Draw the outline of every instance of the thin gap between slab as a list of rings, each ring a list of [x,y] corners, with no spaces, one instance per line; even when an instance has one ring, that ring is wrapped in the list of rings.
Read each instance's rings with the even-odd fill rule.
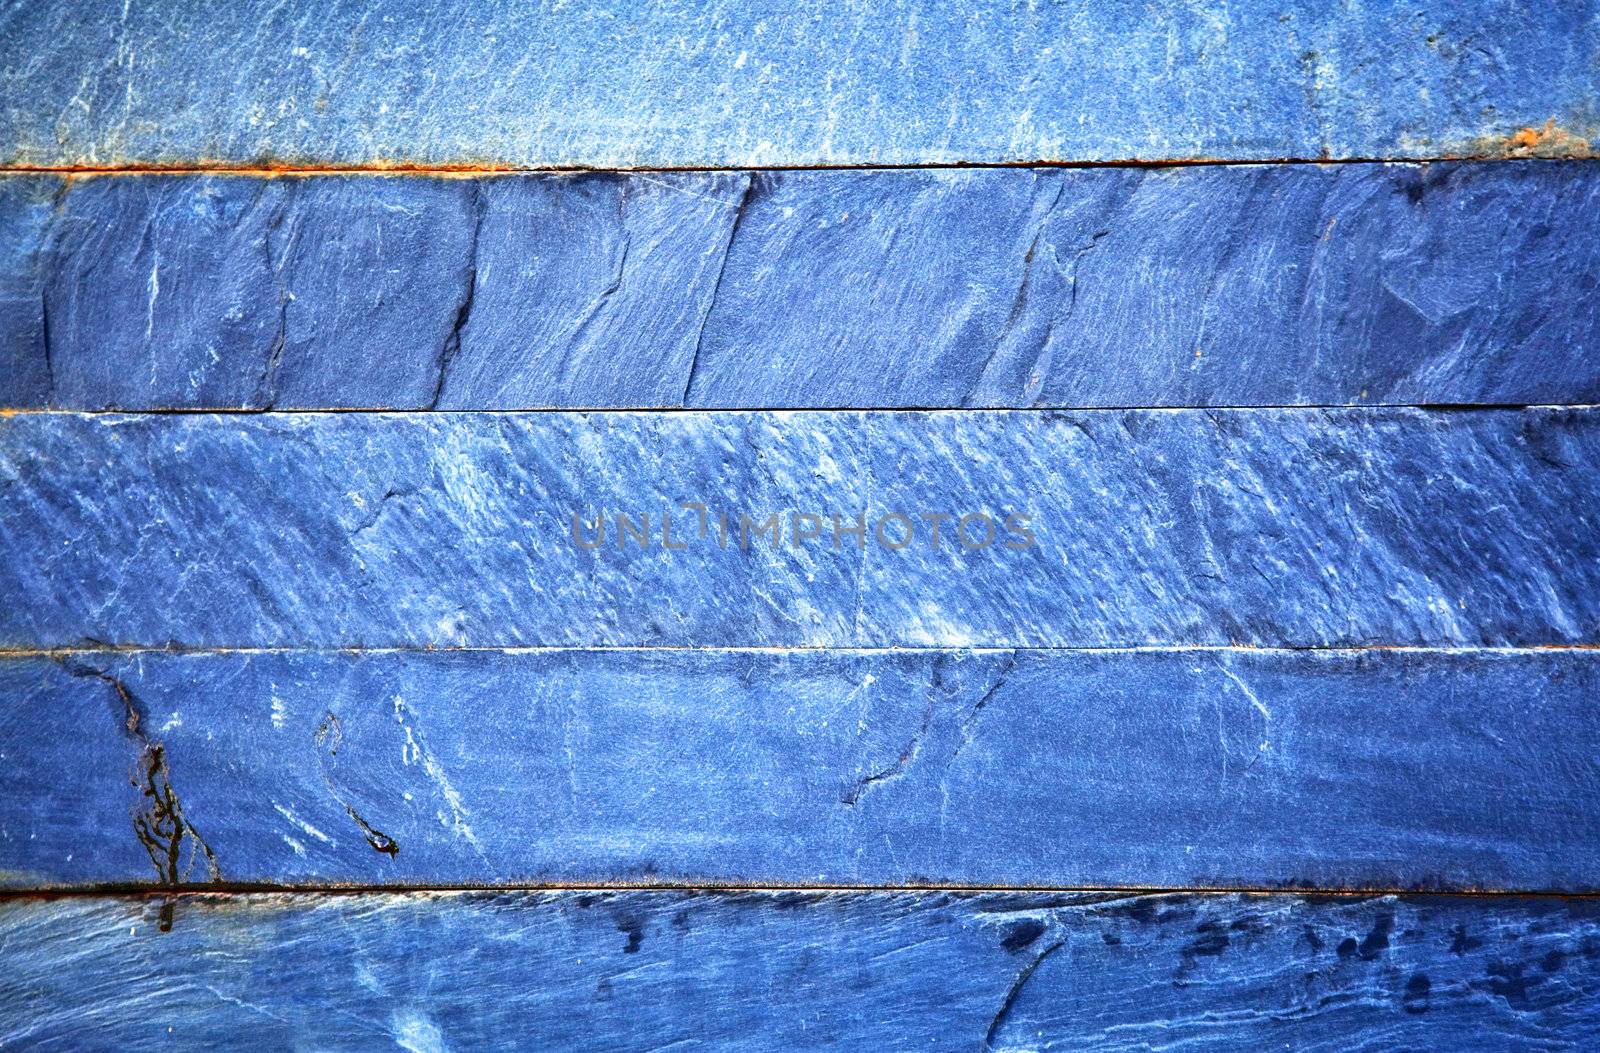
[[[522,166],[497,165],[397,163],[307,164],[265,165],[246,163],[135,163],[120,165],[0,165],[0,174],[76,176],[222,174],[272,178],[329,175],[416,176],[470,178],[486,176],[537,174],[730,172],[737,173],[827,171],[977,170],[1019,168],[1150,168],[1288,165],[1425,164],[1450,162],[1567,161],[1596,159],[1593,154],[1519,152],[1513,151],[1417,156],[1363,156],[1339,157],[1288,156],[1268,158],[1176,158],[1085,160],[1025,159],[998,161],[898,163],[882,162],[736,165],[597,166],[568,164]]]

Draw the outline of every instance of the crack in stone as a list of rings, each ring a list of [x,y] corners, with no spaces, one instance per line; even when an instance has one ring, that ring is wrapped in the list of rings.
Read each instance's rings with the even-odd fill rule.
[[[1120,200],[1113,200],[1106,212],[1103,224],[1091,234],[1089,240],[1076,248],[1071,258],[1064,267],[1057,258],[1057,269],[1067,284],[1067,302],[1059,314],[1051,312],[1045,320],[1044,330],[1025,376],[1023,392],[1027,393],[1032,378],[1037,378],[1037,390],[1026,405],[1034,405],[1044,387],[1044,377],[1049,369],[1052,345],[1057,327],[1073,318],[1079,295],[1079,272],[1083,261],[1115,227],[1120,214],[1142,186],[1145,175],[1141,170]],[[1047,208],[1025,259],[1025,271],[1012,314],[997,339],[997,344],[1009,333],[1025,302],[1031,281],[1038,244],[1063,195],[1064,186],[1059,186],[1056,194]]]
[[[288,197],[275,209],[262,236],[262,246],[267,268],[277,295],[277,328],[269,348],[253,401],[263,410],[270,411],[276,406],[278,375],[287,341],[287,310],[291,297],[283,279],[283,272],[289,253],[287,249],[280,257],[273,252],[272,241],[274,234],[284,223]],[[293,242],[295,235],[291,232],[289,240]]]
[[[621,235],[621,248],[617,254],[612,274],[607,284],[590,302],[573,328],[567,342],[577,348],[582,348],[588,332],[609,301],[623,286],[633,238],[627,224],[630,180],[622,180],[619,184],[616,222]],[[570,383],[581,367],[581,356],[576,353],[563,356],[559,372],[562,385]]]
[[[55,278],[57,255],[56,230],[65,210],[66,200],[73,181],[70,175],[62,179],[52,196],[50,214],[42,230],[36,249],[40,261],[39,278],[41,352],[46,379],[45,406],[52,408],[56,406],[56,380],[49,305],[49,297]]]
[[[456,311],[451,330],[442,343],[436,359],[437,369],[434,389],[425,408],[429,410],[437,409],[444,390],[448,372],[460,351],[462,334],[470,319],[474,303],[478,269],[479,242],[487,206],[481,180],[472,180],[471,203],[474,219],[464,271],[464,289]]]
[[[402,486],[388,487],[367,519],[351,530],[349,536],[352,541],[374,528],[382,517],[384,512],[391,501],[405,499],[416,495],[419,491],[418,486]]]
[[[972,387],[962,401],[963,405],[972,406],[975,392],[983,390],[1003,346],[1023,314],[1032,295],[1036,259],[1040,242],[1064,194],[1065,182],[1056,178],[1055,190],[1048,205],[1044,207],[1022,261],[1021,274],[1008,315],[993,339],[993,349],[984,362]],[[1054,318],[1052,313],[1046,320],[1046,327],[1038,349],[1034,353],[1032,366],[1023,380],[1023,393],[1028,390],[1029,380],[1035,373],[1053,334]]]
[[[223,879],[216,856],[188,816],[172,783],[163,742],[151,739],[146,729],[149,713],[121,679],[103,669],[68,659],[60,661],[64,669],[74,677],[99,680],[112,688],[120,705],[125,735],[141,749],[129,784],[140,792],[140,802],[130,810],[134,832],[164,886],[173,887],[189,884],[196,862],[204,857],[208,882],[219,883]],[[176,902],[172,896],[166,896],[160,911],[159,931],[170,932],[173,925]],[[184,860],[185,841],[193,843],[186,864]]]
[[[1044,961],[1063,947],[1067,942],[1064,937],[1043,950],[1021,969],[1008,989],[1001,1004],[993,1018],[980,1046],[980,1053],[986,1053],[995,1049],[993,1042],[1032,976]]]
[[[939,834],[944,837],[950,800],[948,782],[951,771],[964,750],[976,739],[975,728],[980,715],[1002,688],[1016,668],[1020,658],[1018,650],[1012,650],[1007,655],[1005,662],[990,685],[968,711],[959,726],[957,741],[945,764],[939,784],[941,799],[939,811]],[[935,686],[938,686],[937,663]]]
[[[1261,738],[1256,751],[1241,774],[1241,777],[1248,774],[1272,747],[1272,715],[1270,710],[1226,661],[1219,658],[1216,666],[1239,690],[1261,718],[1262,723]]]
[[[984,693],[974,704],[961,724],[958,743],[951,757],[951,764],[975,738],[975,727],[981,713],[999,692],[1017,667],[1019,659],[1018,652],[1012,651],[994,681]]]
[[[329,710],[316,730],[314,738],[319,751],[319,765],[325,783],[334,800],[344,808],[347,814],[357,825],[369,845],[376,851],[387,855],[393,860],[401,848],[396,840],[370,824],[342,795],[335,784],[329,769],[329,762],[337,757],[337,753],[344,740],[339,719]]]
[[[42,287],[40,295],[41,348],[46,378],[45,402],[47,406],[54,407],[56,403],[55,396],[55,378],[52,354],[49,310],[48,303],[48,287]]]
[[[1028,299],[1032,283],[1038,245],[1064,193],[1065,182],[1057,179],[1056,190],[1050,202],[1045,208],[1023,259],[1022,273],[1010,312],[996,339],[997,344],[1004,341],[1021,315]]]
[[[859,779],[842,794],[840,800],[847,807],[853,807],[871,790],[887,782],[891,782],[902,777],[921,752],[923,742],[930,728],[938,697],[937,689],[941,685],[937,680],[928,693],[928,700],[918,728],[897,758],[888,766]]]
[[[744,218],[758,178],[757,174],[747,174],[742,192],[734,206],[734,214],[706,311],[701,320],[692,355],[686,373],[685,380],[678,404],[683,408],[689,405],[689,397],[699,365],[705,331],[713,313],[737,233]]]

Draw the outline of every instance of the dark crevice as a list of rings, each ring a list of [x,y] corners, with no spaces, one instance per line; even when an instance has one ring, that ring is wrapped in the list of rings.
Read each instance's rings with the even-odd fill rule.
[[[975,736],[975,728],[979,717],[1005,684],[1018,665],[1021,651],[1012,651],[986,691],[974,704],[961,724],[958,741],[951,757],[952,763],[973,740]]]
[[[350,805],[346,803],[345,808],[348,815],[358,826],[367,842],[374,850],[388,855],[392,858],[397,857],[399,850],[399,845],[395,840],[372,826]]]
[[[130,783],[140,794],[131,816],[134,832],[156,871],[161,886],[174,887],[193,885],[195,863],[204,859],[207,882],[218,885],[223,878],[216,856],[187,815],[172,782],[163,744],[148,735],[148,711],[123,681],[108,671],[66,658],[60,663],[74,677],[99,680],[112,688],[117,701],[116,715],[120,718],[125,736],[139,747],[139,754]],[[160,910],[160,931],[172,930],[176,901],[168,897]],[[191,845],[186,862],[184,850],[187,841]]]
[[[1056,188],[1050,202],[1044,209],[1022,260],[1021,274],[1010,311],[992,341],[997,352],[1023,315],[1032,294],[1037,254],[1042,239],[1065,191],[1065,180],[1055,180]],[[1045,329],[1033,357],[1035,365],[1041,360],[1053,337],[1055,321],[1053,312],[1047,314]],[[980,373],[978,382],[980,387],[994,356],[993,352]],[[1031,369],[1024,379],[1024,392],[1034,371]]]
[[[443,341],[437,356],[436,377],[434,388],[425,409],[435,410],[443,395],[449,370],[460,352],[463,333],[470,319],[475,297],[478,272],[479,245],[486,208],[485,196],[481,183],[474,179],[471,185],[471,206],[473,221],[464,271],[464,288],[456,310],[451,329]]]
[[[924,739],[929,731],[938,697],[938,691],[931,690],[918,728],[896,759],[886,767],[860,778],[841,795],[841,803],[847,807],[854,807],[870,791],[884,783],[895,780],[902,777],[920,753]]]
[[[277,328],[269,347],[253,400],[259,409],[246,412],[269,412],[274,409],[277,397],[278,376],[287,341],[287,319],[290,294],[284,280],[283,271],[289,255],[288,245],[281,257],[273,252],[272,239],[284,222],[287,209],[288,194],[286,201],[275,209],[262,235],[262,246],[267,272],[272,281],[277,303]],[[295,236],[292,230],[289,239],[291,246]]]
[[[753,414],[757,413],[816,414],[1093,413],[1259,412],[1264,411],[1331,412],[1360,412],[1410,410],[1434,413],[1576,410],[1600,409],[1600,404],[1589,402],[1557,403],[1525,402],[1360,402],[1336,403],[1280,403],[1205,405],[1048,404],[1019,406],[1002,404],[951,406],[913,404],[860,406],[749,405],[714,405],[628,406],[575,404],[570,406],[520,406],[474,409],[421,409],[401,407],[306,407],[300,408],[178,407],[98,409],[3,407],[3,412],[13,415],[112,416],[302,416],[356,414],[414,415],[425,413],[442,415],[633,414]]]
[[[319,765],[328,791],[345,810],[350,819],[356,823],[368,844],[376,851],[387,855],[392,859],[397,857],[400,847],[396,840],[370,824],[340,792],[333,778],[331,768],[344,741],[342,727],[336,715],[329,710],[317,727],[314,738],[318,751]]]
[[[298,177],[367,175],[377,177],[487,177],[521,175],[605,173],[609,174],[734,173],[836,171],[977,170],[1031,168],[1052,169],[1217,167],[1306,165],[1315,166],[1393,164],[1560,162],[1587,161],[1590,157],[1561,152],[1545,153],[1485,149],[1466,152],[1419,155],[1354,155],[1345,157],[1289,155],[1237,158],[1131,158],[1088,160],[1021,159],[996,161],[812,163],[745,165],[681,165],[631,166],[599,165],[339,164],[335,163],[265,166],[248,162],[230,163],[87,165],[0,165],[0,176],[37,174],[114,176],[209,174],[261,177]]]
[[[66,202],[73,180],[69,177],[63,179],[52,195],[51,209],[36,247],[39,261],[39,309],[41,354],[46,383],[44,403],[46,407],[54,407],[56,400],[56,383],[53,338],[50,310],[50,296],[58,268],[58,227],[65,213]]]
[[[1002,1003],[993,1018],[980,1047],[980,1053],[985,1053],[993,1048],[993,1041],[1008,1018],[1018,999],[1032,976],[1042,963],[1066,944],[1066,939],[1061,939],[1044,949],[1019,971],[1005,995]]]
[[[173,889],[136,882],[106,882],[55,888],[0,888],[0,901],[118,896],[225,896],[294,894],[311,896],[418,895],[481,892],[502,895],[574,892],[650,894],[698,893],[717,894],[790,894],[858,896],[938,895],[952,897],[1014,896],[1071,898],[1053,907],[1087,906],[1116,901],[1138,902],[1167,897],[1216,897],[1243,896],[1290,901],[1358,901],[1390,897],[1417,902],[1459,900],[1541,900],[1590,904],[1600,902],[1600,892],[1521,889],[1447,889],[1427,886],[1331,888],[1310,885],[1189,887],[1116,885],[1074,886],[939,883],[849,884],[819,882],[814,884],[772,882],[765,884],[697,879],[648,881],[450,882],[288,884],[281,882],[223,881],[187,884]],[[1012,908],[1016,912],[1040,910],[1036,903]],[[1002,907],[988,906],[987,913],[1004,912]]]
[[[45,405],[53,407],[55,403],[55,377],[52,351],[48,288],[43,288],[40,295],[41,344],[42,357],[46,380],[45,397]]]
[[[416,495],[420,490],[415,486],[392,486],[387,488],[368,517],[350,531],[349,537],[353,540],[369,531],[375,526],[391,501],[405,499]]]
[[[678,402],[679,406],[687,406],[694,381],[699,366],[705,331],[715,310],[722,283],[740,226],[746,214],[751,197],[757,182],[757,175],[747,175],[744,186],[737,201],[733,206],[734,213],[706,310],[701,319],[690,361],[685,373],[685,380]]]

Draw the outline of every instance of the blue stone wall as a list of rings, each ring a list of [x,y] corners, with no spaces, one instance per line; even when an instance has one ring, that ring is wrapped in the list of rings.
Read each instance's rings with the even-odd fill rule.
[[[1334,159],[1586,154],[1599,126],[1593,66],[1600,35],[1592,0],[1550,4],[1487,0],[1424,4],[1290,0],[1156,5],[1120,0],[1001,6],[933,0],[825,0],[800,6],[604,1],[533,4],[384,0],[377,6],[291,5],[255,0],[226,4],[48,0],[7,10],[0,53],[0,133],[12,164],[121,167],[297,164],[307,166],[422,165],[591,168],[945,164],[1053,161]]]
[[[231,4],[43,1],[0,7],[0,1045],[22,1049],[1211,1050],[1588,1049],[1600,1025],[1600,415],[1599,7],[1592,3],[867,3]]]

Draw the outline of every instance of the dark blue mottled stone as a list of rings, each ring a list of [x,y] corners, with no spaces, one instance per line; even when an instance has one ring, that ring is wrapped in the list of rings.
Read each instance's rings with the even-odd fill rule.
[[[43,257],[49,221],[57,197],[67,185],[56,178],[11,176],[0,179],[0,407],[43,407],[53,400],[46,326],[44,279],[47,265]]]
[[[1600,1027],[1600,907],[1586,900],[1496,898],[827,893],[561,892],[490,894],[180,897],[177,902],[103,897],[11,901],[0,908],[0,1012],[8,1046],[102,1050],[239,1047],[414,1051],[562,1049],[649,1050],[1049,1050],[1144,1051],[1182,1046],[1227,1051],[1551,1050],[1585,1048]]]
[[[1184,406],[1343,404],[1594,403],[1600,395],[1600,238],[1600,165],[1523,162],[1431,165],[1262,166],[1144,169],[617,174],[449,179],[410,177],[116,177],[56,184],[35,178],[0,180],[0,222],[13,237],[0,261],[0,307],[6,319],[0,406],[79,408],[326,408]]]
[[[281,885],[566,883],[1405,888],[1595,890],[1600,848],[1590,831],[1600,806],[1600,653],[1585,651],[1410,651],[858,652],[558,650],[526,652],[82,654],[0,660],[0,883],[14,887],[260,883]]]
[[[1036,5],[830,0],[802,11],[598,0],[529,6],[390,0],[364,6],[45,1],[0,6],[0,409],[0,449],[0,798],[0,1046],[25,1048],[608,1049],[1570,1049],[1600,1032],[1600,905],[1600,866],[1600,408],[1600,180],[1599,4],[1095,3]],[[828,544],[827,515],[1024,514],[1037,545],[970,548],[947,519],[943,545]],[[782,543],[719,546],[680,501],[782,519]],[[1287,158],[1374,164],[952,169],[871,166]],[[645,546],[576,544],[575,516],[649,514]],[[1171,895],[953,891],[932,886],[1193,888]],[[1288,889],[1537,892],[1540,896],[1294,896]],[[89,415],[104,410],[401,410],[378,414]],[[83,170],[258,168],[255,175],[85,175]],[[455,414],[411,410],[725,410],[729,412]],[[368,174],[266,178],[280,167],[366,169]],[[649,891],[513,891],[560,884],[653,886]],[[1023,408],[1030,412],[863,413],[894,408]],[[673,885],[771,886],[766,892],[669,891]],[[252,886],[322,888],[323,895],[249,895]]]
[[[1242,644],[1268,646],[1593,644],[1600,636],[1600,410],[1438,410],[1314,410],[859,413],[113,415],[25,414],[0,418],[1,646],[25,648],[80,645],[301,646],[633,644],[875,646]],[[1035,544],[999,529],[988,547],[967,549],[947,521],[936,549],[927,515],[1030,515]],[[917,517],[910,546],[897,551],[832,530],[866,516],[894,546],[907,529],[889,514]],[[593,552],[574,543],[574,520],[607,515],[605,545]],[[726,546],[713,520],[703,538],[689,500],[730,517]],[[648,549],[620,534],[615,516],[651,520]],[[823,515],[821,537],[796,544],[794,513]],[[738,530],[741,514],[755,527],[776,514],[782,537]],[[670,510],[677,551],[664,549],[659,520]],[[986,539],[976,519],[967,539]]]
[[[831,0],[802,7],[639,3],[611,0],[539,5],[426,0],[306,7],[256,0],[229,3],[45,0],[8,6],[0,17],[0,160],[11,164],[378,163],[609,167],[1227,158],[1411,157],[1510,152],[1586,153],[1597,131],[1594,62],[1600,34],[1592,0],[1548,4],[1509,0],[1331,5],[1322,0],[1252,0],[1226,5],[1106,0],[998,7],[965,0]],[[1544,133],[1506,139],[1528,125]]]

